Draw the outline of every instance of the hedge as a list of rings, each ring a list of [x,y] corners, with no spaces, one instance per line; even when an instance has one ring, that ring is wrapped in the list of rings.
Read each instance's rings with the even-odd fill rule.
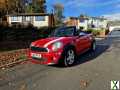
[[[44,38],[48,36],[56,27],[51,27],[53,28],[47,27],[39,28],[39,29],[32,27],[21,28],[7,27],[0,27],[0,41],[21,41],[25,40],[23,41],[28,40],[35,40],[40,38]]]
[[[93,34],[95,36],[100,35],[100,32],[104,31],[106,31],[101,29],[101,30],[92,29],[88,29],[87,32],[89,32]]]
[[[0,49],[7,49],[5,48],[12,49],[10,48],[15,49],[24,47],[22,48],[24,48],[28,47],[31,42],[39,39],[48,37],[49,34],[54,30],[55,30],[56,27],[44,27],[37,29],[39,28],[31,27],[24,27],[26,28],[18,27],[19,28],[13,27],[8,27],[0,26]]]

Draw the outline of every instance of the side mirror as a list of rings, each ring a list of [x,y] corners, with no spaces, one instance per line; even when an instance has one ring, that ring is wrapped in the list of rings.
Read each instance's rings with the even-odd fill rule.
[[[79,35],[80,36],[84,36],[87,35],[83,32],[80,32]]]

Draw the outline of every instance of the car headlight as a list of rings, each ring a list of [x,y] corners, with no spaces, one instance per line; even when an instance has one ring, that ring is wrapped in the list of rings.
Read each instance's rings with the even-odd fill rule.
[[[63,46],[62,42],[55,42],[52,46],[52,51],[56,51],[62,47]]]

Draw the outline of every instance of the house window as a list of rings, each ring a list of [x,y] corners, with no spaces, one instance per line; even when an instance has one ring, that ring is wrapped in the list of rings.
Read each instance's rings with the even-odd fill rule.
[[[19,21],[19,17],[15,16],[13,16],[12,18],[11,16],[11,21]]]
[[[80,19],[80,23],[84,23],[86,21],[84,19]]]
[[[45,16],[35,16],[35,21],[45,21]]]
[[[25,17],[25,21],[30,21],[31,17],[27,16]]]

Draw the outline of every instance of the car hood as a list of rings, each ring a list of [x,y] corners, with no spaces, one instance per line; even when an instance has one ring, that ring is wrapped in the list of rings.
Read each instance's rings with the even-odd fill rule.
[[[47,38],[38,40],[34,42],[33,41],[31,45],[33,46],[40,47],[47,47],[53,43],[55,43],[55,42],[63,40],[65,37],[50,37],[52,38]]]

